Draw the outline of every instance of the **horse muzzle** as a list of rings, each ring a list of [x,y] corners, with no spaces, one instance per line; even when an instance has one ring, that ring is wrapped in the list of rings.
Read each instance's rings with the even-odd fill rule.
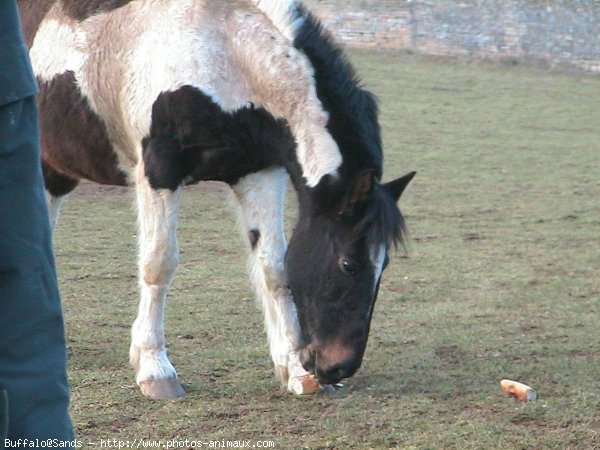
[[[362,352],[357,352],[350,347],[336,344],[324,346],[319,348],[311,344],[300,352],[300,358],[305,370],[315,375],[320,384],[334,384],[355,374],[362,362]]]

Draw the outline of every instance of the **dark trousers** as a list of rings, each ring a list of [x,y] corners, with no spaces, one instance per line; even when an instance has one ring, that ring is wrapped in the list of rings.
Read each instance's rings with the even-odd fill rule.
[[[66,353],[63,321],[51,243],[51,236],[41,171],[38,114],[34,96],[0,107],[0,438],[4,439],[2,427],[6,419],[3,412],[3,398],[8,397],[8,439],[28,438],[73,440],[73,433],[68,411],[69,395],[66,374]]]

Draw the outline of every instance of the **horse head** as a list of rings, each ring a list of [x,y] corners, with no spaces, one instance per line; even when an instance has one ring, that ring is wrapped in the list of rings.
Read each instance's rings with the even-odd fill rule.
[[[301,358],[305,369],[314,373],[321,384],[330,384],[353,375],[360,366],[367,342],[373,310],[382,274],[388,263],[388,251],[400,242],[404,229],[404,220],[396,202],[415,174],[414,171],[389,183],[380,183],[373,170],[362,171],[341,187],[327,176],[313,192],[308,205],[300,205],[303,211],[290,241],[286,257],[286,267],[289,286],[293,293],[304,343]]]

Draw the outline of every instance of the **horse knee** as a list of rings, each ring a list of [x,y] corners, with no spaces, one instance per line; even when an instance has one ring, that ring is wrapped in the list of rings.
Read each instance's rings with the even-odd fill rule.
[[[289,289],[287,286],[285,274],[283,267],[279,267],[276,265],[267,264],[262,266],[262,272],[265,285],[267,289],[275,299],[286,299],[289,295]]]
[[[249,234],[252,251],[250,258],[250,263],[251,271],[254,275],[254,281],[258,289],[267,292],[273,297],[277,299],[282,298],[288,295],[288,291],[283,258],[285,251],[283,247],[279,250],[275,251],[271,248],[267,247],[263,247],[263,238],[258,230],[252,229]]]
[[[178,251],[150,258],[141,264],[141,273],[143,281],[148,285],[155,286],[162,286],[170,284],[174,275],[179,259]]]

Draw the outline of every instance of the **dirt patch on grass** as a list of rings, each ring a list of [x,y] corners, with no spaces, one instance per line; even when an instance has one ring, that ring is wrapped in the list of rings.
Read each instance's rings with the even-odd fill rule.
[[[458,345],[443,345],[436,348],[434,352],[437,357],[441,359],[444,364],[450,366],[458,366],[465,363],[464,362],[466,354]]]

